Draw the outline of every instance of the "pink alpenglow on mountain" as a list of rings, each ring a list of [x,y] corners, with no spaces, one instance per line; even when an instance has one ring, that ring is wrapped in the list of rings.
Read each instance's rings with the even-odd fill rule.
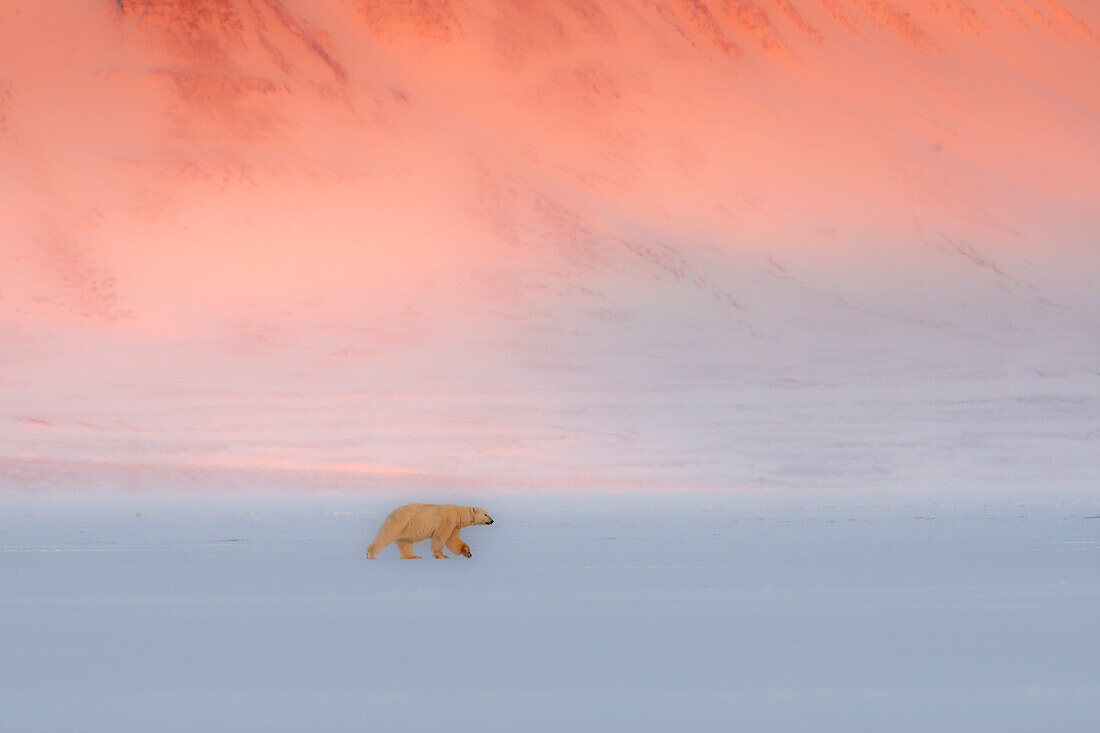
[[[979,485],[1083,482],[1089,445],[1073,441],[1056,457],[1019,436],[1090,418],[1065,402],[1095,380],[1100,335],[1100,6],[1087,0],[707,0],[387,1],[343,0],[17,0],[4,5],[0,33],[0,466],[22,486],[82,480],[141,485],[149,474],[198,486],[254,471],[324,482],[611,489],[809,485],[914,486],[964,474]],[[976,421],[995,425],[1024,468],[1006,477],[1000,451],[973,439]],[[919,425],[943,449],[938,469],[894,430]],[[988,400],[989,413],[943,411],[969,398]]]

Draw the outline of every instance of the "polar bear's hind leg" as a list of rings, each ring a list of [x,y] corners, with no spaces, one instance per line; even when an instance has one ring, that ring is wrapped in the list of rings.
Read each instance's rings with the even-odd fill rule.
[[[394,542],[400,550],[402,559],[421,559],[421,557],[414,554],[414,544],[412,541],[399,539]]]
[[[368,546],[366,555],[370,559],[375,559],[377,554],[394,541],[400,536],[402,529],[391,513],[383,523],[374,541]]]

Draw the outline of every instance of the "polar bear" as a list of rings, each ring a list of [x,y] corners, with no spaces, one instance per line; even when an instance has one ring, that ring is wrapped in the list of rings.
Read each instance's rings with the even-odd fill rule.
[[[431,547],[434,557],[440,559],[449,558],[443,552],[444,546],[457,554],[461,554],[468,558],[472,556],[469,546],[460,538],[460,529],[467,526],[492,524],[493,520],[483,508],[453,505],[439,505],[414,503],[399,507],[389,514],[382,524],[375,539],[367,548],[367,558],[372,559],[392,542],[397,544],[403,559],[421,559],[413,553],[413,543],[431,538]]]

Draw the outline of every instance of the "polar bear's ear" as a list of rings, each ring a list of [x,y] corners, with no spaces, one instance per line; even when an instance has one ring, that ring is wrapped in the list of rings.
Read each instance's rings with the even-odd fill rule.
[[[475,522],[475,508],[470,506],[469,510],[470,514],[470,518],[469,521],[472,526]]]

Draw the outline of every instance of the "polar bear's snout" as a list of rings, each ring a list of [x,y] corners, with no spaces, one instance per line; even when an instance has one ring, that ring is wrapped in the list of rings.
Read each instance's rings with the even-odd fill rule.
[[[479,507],[473,507],[471,510],[471,523],[477,525],[488,525],[493,523],[493,520],[483,508]]]

